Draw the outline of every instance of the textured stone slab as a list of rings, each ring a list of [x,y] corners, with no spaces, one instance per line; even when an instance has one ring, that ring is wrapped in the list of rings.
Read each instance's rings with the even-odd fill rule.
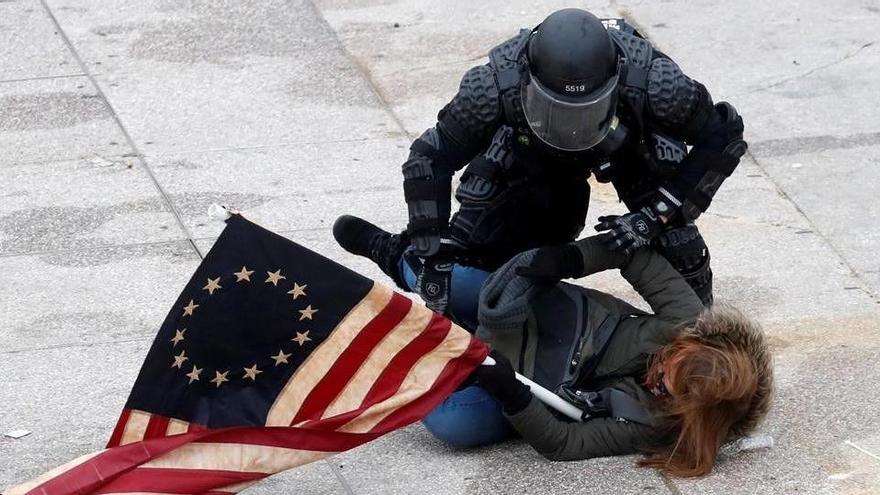
[[[193,272],[199,260],[189,242],[155,244],[80,250],[37,255],[0,257],[0,272],[4,273],[0,296],[4,317],[0,322],[0,352],[6,352],[123,340],[146,339],[151,341],[171,307]],[[44,366],[49,367],[55,364],[47,362]]]
[[[456,93],[461,77],[468,68],[488,62],[486,56],[491,48],[515,35],[519,29],[534,26],[555,9],[572,6],[560,1],[535,3],[518,0],[504,3],[455,1],[449,2],[427,2],[415,0],[370,2],[342,0],[322,0],[316,3],[326,19],[339,36],[345,47],[367,71],[380,93],[403,123],[409,133],[416,136],[435,123],[437,113]],[[598,12],[613,12],[609,8],[595,6]]]
[[[270,0],[258,2],[170,2],[162,0],[148,0],[132,4],[123,0],[46,0],[48,5],[70,38],[88,68],[94,72],[116,73],[142,71],[149,68],[170,68],[198,64],[220,67],[241,68],[284,59],[299,59],[305,56],[317,56],[332,44],[334,35],[316,16],[310,2],[303,0]]]
[[[38,0],[0,1],[0,81],[72,75],[82,73],[81,69]]]
[[[52,1],[61,22],[91,70],[101,71],[98,81],[144,154],[200,150],[272,146],[281,144],[353,140],[386,135],[398,131],[371,89],[309,2],[255,2],[170,4],[162,1],[143,2],[133,8],[121,1],[98,4],[73,0]]]
[[[877,250],[880,245],[880,231],[877,222],[880,217],[880,203],[876,200],[880,194],[880,146],[861,146],[849,148],[832,149],[812,153],[760,158],[761,163],[772,177],[809,218],[823,235],[837,248],[850,265],[860,273],[876,294],[880,294],[880,263],[877,258]]]
[[[244,212],[247,217],[273,231],[328,229],[339,215],[349,213],[363,216],[387,228],[395,227],[406,220],[406,208],[403,196],[400,166],[408,154],[407,144],[397,138],[339,143],[328,143],[278,147],[256,150],[244,150],[151,157],[147,160],[195,238],[215,237],[222,229],[222,223],[210,222],[205,213],[209,205],[215,203],[229,206]]]
[[[819,316],[834,316],[844,312],[863,313],[877,311],[875,303],[836,252],[795,206],[779,192],[776,186],[752,160],[744,160],[733,176],[724,183],[708,212],[696,221],[711,252],[717,300],[734,304],[763,321]],[[591,227],[599,215],[625,213],[625,207],[617,201],[616,193],[609,185],[594,185],[585,236],[594,233]],[[585,279],[582,283],[606,290],[630,300],[637,297],[617,273],[613,272]]]
[[[0,390],[0,428],[25,427],[34,433],[19,440],[0,437],[0,458],[4,459],[4,469],[0,471],[0,490],[25,481],[79,456],[102,449],[109,437],[151,343],[151,337],[134,341],[12,352],[1,351],[0,371],[8,380]],[[327,494],[345,493],[345,489],[326,462],[317,462],[268,478],[250,489],[245,493],[260,494],[279,493],[295,489],[304,493]]]
[[[235,71],[222,68],[184,67],[139,73],[99,76],[98,80],[144,154],[151,155],[184,151],[263,147],[320,142],[337,142],[341,146],[350,141],[392,135],[396,133],[386,112],[379,107],[372,94],[347,66],[323,60],[308,67],[298,62],[281,66],[265,65]],[[332,67],[330,76],[323,72],[326,66]]]
[[[520,441],[511,441],[496,446],[462,451],[451,449],[432,437],[421,425],[417,424],[389,435],[352,451],[331,458],[358,494],[428,494],[499,493],[543,494],[548,493],[574,493],[588,489],[589,493],[615,493],[626,494],[649,493],[659,494],[668,493],[661,478],[654,473],[634,466],[634,458],[610,458],[568,463],[550,463]]]
[[[809,136],[846,136],[851,134],[876,132],[880,119],[874,110],[880,101],[880,97],[874,89],[880,61],[876,32],[877,18],[876,7],[868,3],[830,3],[814,0],[798,3],[794,10],[792,3],[752,0],[738,3],[736,9],[719,9],[711,2],[674,1],[652,2],[625,0],[617,3],[618,8],[642,27],[644,32],[666,53],[678,61],[686,72],[707,85],[716,101],[729,100],[744,114],[748,135],[756,140]]]
[[[165,201],[138,161],[132,158],[104,157],[96,155],[86,159],[39,164],[9,165],[0,168],[0,182],[4,183],[0,204],[0,254],[40,252],[125,244],[167,241],[185,237]]]
[[[125,138],[114,121],[111,113],[87,78],[83,77],[67,78],[0,83],[0,148],[3,152],[0,156],[0,168],[8,164],[59,161],[98,156],[109,158],[130,154],[132,150],[127,146]]]
[[[0,389],[0,425],[33,430],[32,434],[20,440],[0,439],[0,456],[4,461],[4,469],[0,470],[0,487],[6,488],[27,480],[82,455],[102,449],[107,442],[150,344],[152,339],[143,339],[135,341],[86,346],[78,345],[11,353],[3,346],[0,370],[4,377],[3,385]]]

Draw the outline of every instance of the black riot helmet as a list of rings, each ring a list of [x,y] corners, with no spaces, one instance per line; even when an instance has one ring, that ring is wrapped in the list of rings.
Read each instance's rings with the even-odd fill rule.
[[[523,110],[530,127],[537,136],[552,147],[567,151],[582,151],[597,145],[608,132],[615,113],[619,67],[617,51],[600,20],[587,11],[572,8],[557,11],[545,19],[532,33],[526,49],[526,63],[528,71],[522,93]]]

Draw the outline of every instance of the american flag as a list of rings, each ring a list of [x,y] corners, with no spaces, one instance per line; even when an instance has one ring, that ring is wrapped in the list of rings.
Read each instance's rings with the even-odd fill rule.
[[[158,333],[105,450],[75,460],[29,482],[3,492],[7,495],[32,494],[54,495],[95,493],[206,494],[236,493],[270,475],[350,449],[420,419],[452,392],[484,359],[488,349],[459,326],[408,299],[235,214],[182,293]]]

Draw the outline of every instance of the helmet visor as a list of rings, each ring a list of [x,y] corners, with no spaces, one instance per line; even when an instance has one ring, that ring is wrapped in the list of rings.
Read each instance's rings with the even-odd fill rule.
[[[609,131],[616,108],[618,75],[614,75],[602,86],[588,95],[575,99],[562,97],[544,87],[535,77],[531,77],[522,92],[523,108],[526,119],[533,132],[542,140],[552,147],[566,151],[580,151],[588,149],[601,142]]]

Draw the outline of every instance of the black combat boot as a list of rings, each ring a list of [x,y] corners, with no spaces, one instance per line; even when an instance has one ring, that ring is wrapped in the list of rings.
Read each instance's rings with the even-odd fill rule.
[[[335,222],[333,226],[333,235],[337,242],[347,251],[353,254],[366,257],[376,263],[385,274],[392,278],[397,285],[404,290],[410,290],[403,280],[399,267],[399,262],[405,250],[409,245],[409,240],[405,233],[399,234],[392,234],[363,219],[350,215],[341,215]]]

